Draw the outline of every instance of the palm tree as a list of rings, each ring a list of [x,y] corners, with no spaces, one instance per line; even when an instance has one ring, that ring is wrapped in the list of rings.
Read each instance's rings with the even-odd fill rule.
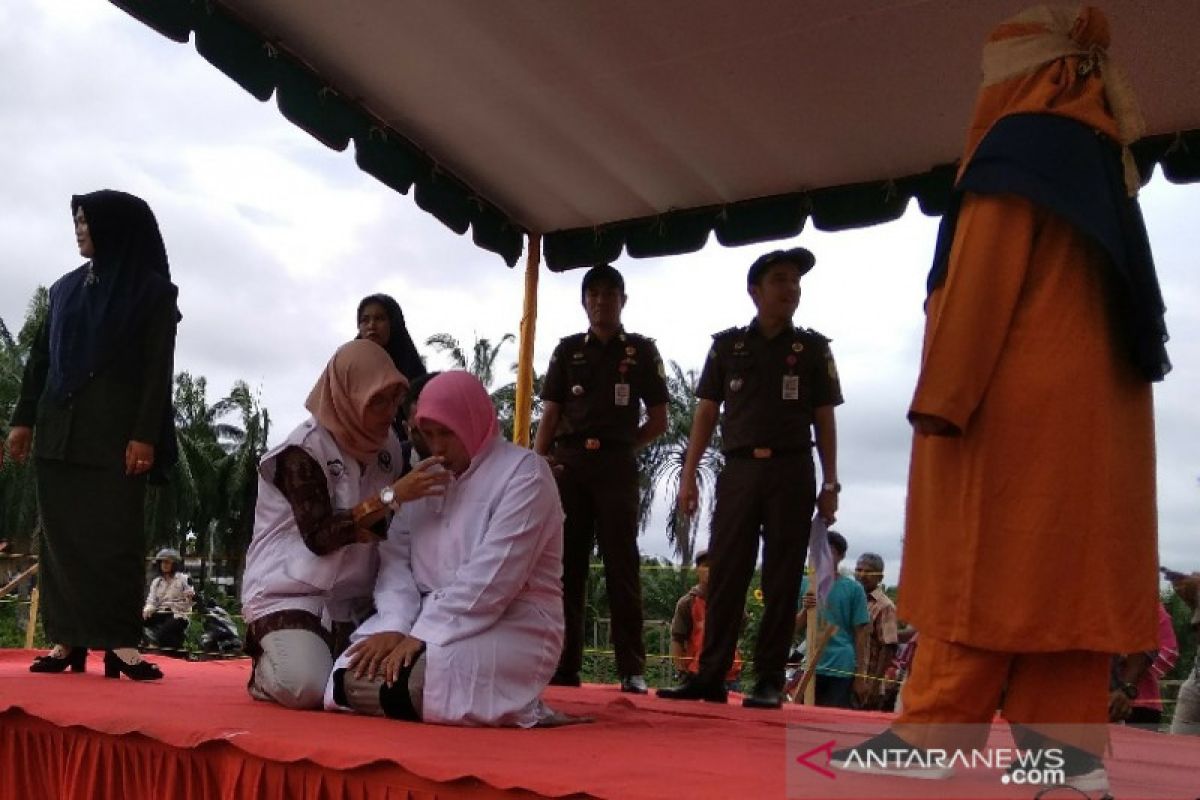
[[[460,341],[449,333],[437,333],[426,339],[426,345],[434,348],[440,353],[447,354],[456,369],[468,371],[477,377],[490,391],[495,378],[495,366],[500,350],[508,343],[516,341],[512,333],[506,333],[493,345],[489,339],[476,337],[472,349],[469,363]]]
[[[517,385],[515,381],[502,386],[491,393],[491,397],[496,408],[504,438],[509,441],[514,441],[514,433]],[[534,370],[533,376],[530,442],[534,439],[542,411],[542,403],[540,397],[545,375]],[[510,367],[512,374],[517,374],[518,365],[514,362]]]
[[[233,575],[240,573],[240,558],[248,546],[253,527],[253,515],[257,492],[257,465],[266,448],[269,429],[269,415],[244,381],[236,381],[228,396],[209,406],[206,379],[183,371],[176,376],[174,400],[180,457],[167,486],[153,487],[148,497],[146,519],[150,543],[184,548],[186,536],[195,535],[195,550],[208,557],[218,548],[233,555]],[[238,424],[228,421],[235,414]]]
[[[34,471],[30,462],[19,465],[9,458],[0,469],[0,539],[9,539],[12,552],[29,552],[34,543],[34,533],[38,515]],[[44,287],[39,287],[29,302],[22,326],[16,337],[12,336],[10,329],[0,319],[0,420],[8,421],[19,397],[24,367],[34,339],[44,320],[48,306],[48,293]]]
[[[694,551],[695,537],[701,519],[711,516],[716,478],[723,464],[720,448],[719,431],[703,453],[697,471],[697,480],[700,492],[700,509],[689,518],[678,512],[677,507],[681,478],[694,416],[699,401],[695,393],[699,377],[695,370],[683,371],[676,362],[670,360],[670,374],[666,377],[670,396],[668,403],[668,426],[666,432],[639,453],[639,478],[641,485],[639,504],[639,521],[643,530],[649,522],[650,512],[660,488],[666,487],[668,504],[667,537],[685,566],[690,566]]]
[[[238,414],[240,426],[220,423],[216,426],[216,433],[225,453],[218,467],[218,495],[224,512],[215,531],[215,542],[225,553],[230,554],[232,574],[240,576],[243,557],[252,538],[258,485],[258,468],[261,457],[265,454],[269,437],[270,419],[268,411],[262,407],[260,395],[252,392],[246,382],[238,380],[234,385],[229,395],[217,404],[222,416],[232,413]]]

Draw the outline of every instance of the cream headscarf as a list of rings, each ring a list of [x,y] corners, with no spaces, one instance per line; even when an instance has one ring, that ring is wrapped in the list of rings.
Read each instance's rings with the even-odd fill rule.
[[[991,126],[1003,116],[1021,113],[1047,113],[1069,117],[1092,126],[1122,145],[1126,188],[1130,196],[1136,195],[1141,183],[1129,146],[1144,135],[1145,124],[1128,79],[1107,54],[1110,38],[1108,21],[1099,9],[1087,5],[1075,9],[1041,6],[1028,9],[995,28],[982,51],[983,80],[960,173]]]
[[[365,419],[367,406],[377,394],[402,386],[407,388],[408,380],[396,368],[386,350],[370,340],[361,339],[349,342],[338,348],[308,396],[305,405],[320,425],[330,431],[340,448],[361,463],[372,462],[387,440],[392,420],[379,420],[373,426]]]

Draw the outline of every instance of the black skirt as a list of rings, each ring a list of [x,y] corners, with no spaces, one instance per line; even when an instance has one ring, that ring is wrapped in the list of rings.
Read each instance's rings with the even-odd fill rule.
[[[100,649],[137,646],[141,636],[141,613],[145,567],[144,516],[145,476],[131,477],[112,469],[39,458],[36,463],[37,490],[42,522],[39,578],[40,598],[45,634],[51,643]]]

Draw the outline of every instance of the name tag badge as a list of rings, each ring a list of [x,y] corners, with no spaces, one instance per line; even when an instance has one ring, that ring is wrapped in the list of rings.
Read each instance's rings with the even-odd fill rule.
[[[799,400],[799,377],[795,375],[784,375],[782,381],[782,399],[787,400]]]
[[[630,403],[630,385],[627,383],[618,383],[614,385],[614,401],[616,406],[628,406]]]

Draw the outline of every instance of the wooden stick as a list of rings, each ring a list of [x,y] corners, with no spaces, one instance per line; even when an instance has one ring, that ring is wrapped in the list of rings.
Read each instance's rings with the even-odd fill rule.
[[[37,572],[39,564],[35,563],[24,571],[11,580],[8,584],[0,588],[0,596],[3,596],[13,589],[23,579]]]
[[[31,595],[31,603],[28,618],[25,643],[25,649],[33,649],[37,621],[39,610],[40,592],[39,588],[35,586],[32,590]]]
[[[796,702],[800,702],[795,698],[803,698],[803,702],[807,705],[815,705],[815,682],[812,678],[824,648],[838,629],[836,625],[830,624],[822,627],[814,642],[810,640],[813,645],[810,649],[807,657],[808,667],[804,672],[793,692],[788,697]]]

